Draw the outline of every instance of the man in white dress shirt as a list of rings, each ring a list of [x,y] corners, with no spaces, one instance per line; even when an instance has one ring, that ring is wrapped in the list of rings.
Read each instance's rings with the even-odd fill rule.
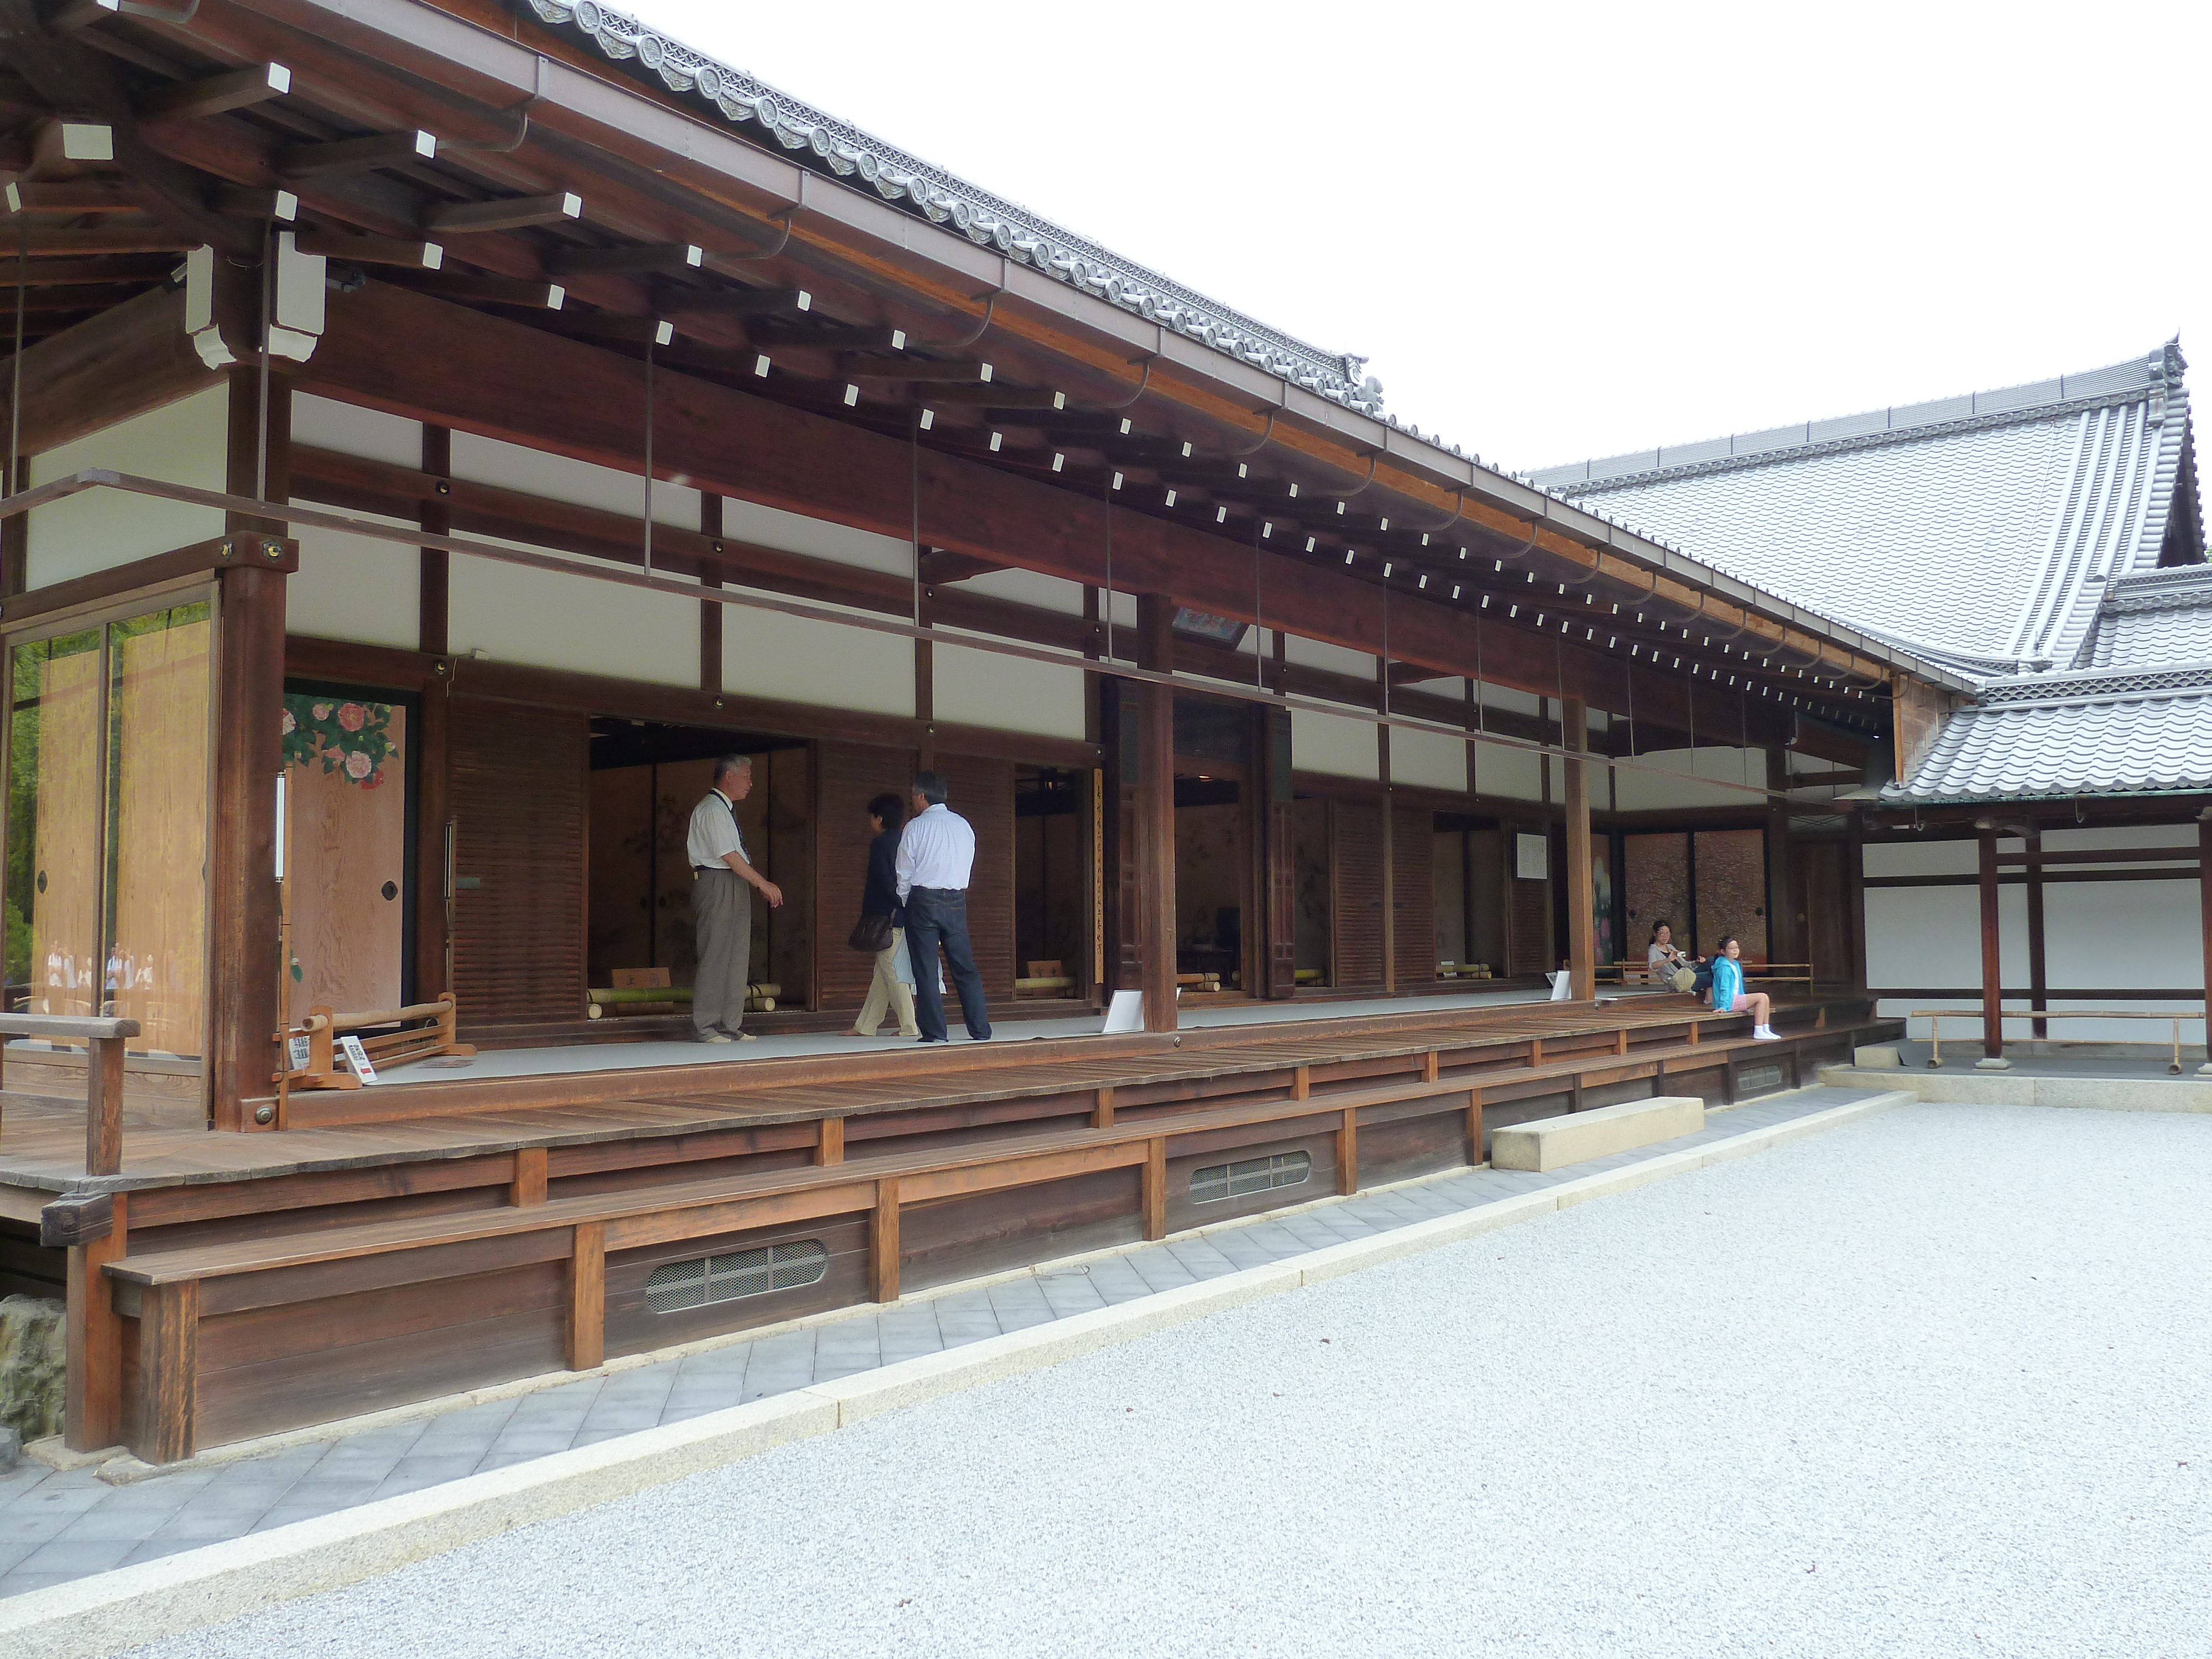
[[[965,915],[965,891],[970,882],[975,839],[971,825],[945,805],[947,791],[941,775],[927,770],[914,777],[910,791],[915,813],[902,830],[895,864],[897,893],[903,908],[905,933],[915,977],[915,1016],[922,1043],[948,1041],[938,965],[940,944],[956,988],[968,1034],[977,1042],[991,1036],[982,982],[973,956]]]
[[[757,1040],[741,1029],[749,978],[751,935],[751,893],[757,888],[772,908],[782,903],[781,890],[750,865],[733,807],[750,792],[752,763],[743,756],[725,756],[716,761],[713,787],[696,806],[688,828],[687,854],[695,878],[693,905],[698,962],[691,1006],[695,1039],[706,1044]]]

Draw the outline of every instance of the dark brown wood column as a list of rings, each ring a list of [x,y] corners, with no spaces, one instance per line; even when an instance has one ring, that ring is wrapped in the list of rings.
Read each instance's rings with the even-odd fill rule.
[[[1770,792],[1765,829],[1770,962],[1781,964],[1808,962],[1807,920],[1798,908],[1794,854],[1790,841],[1790,821],[1786,794],[1790,782],[1788,750],[1771,746],[1766,750],[1766,786]]]
[[[1397,991],[1396,935],[1395,805],[1392,778],[1391,731],[1386,724],[1376,726],[1377,770],[1382,830],[1380,852],[1381,956],[1383,988],[1387,994]],[[1376,659],[1376,712],[1389,715],[1389,661],[1380,655]]]
[[[209,1097],[212,1126],[221,1131],[274,1127],[252,1122],[241,1102],[270,1092],[281,1012],[279,892],[275,877],[275,781],[281,769],[286,585],[283,572],[246,566],[219,574],[214,801],[209,837],[209,933],[213,973],[209,990]],[[241,365],[229,371],[228,489],[236,495],[254,495],[263,465],[263,376],[257,368]],[[288,500],[290,389],[284,379],[271,375],[267,382],[265,500]],[[230,533],[286,534],[281,524],[233,514],[226,527]]]
[[[1174,714],[1171,687],[1147,682],[1138,686],[1136,696],[1139,725],[1137,797],[1138,840],[1137,880],[1141,982],[1145,1030],[1170,1032],[1178,1028],[1176,994],[1176,861],[1174,805]],[[1138,666],[1162,672],[1172,672],[1174,601],[1164,596],[1146,593],[1139,599]]]
[[[419,549],[418,648],[440,660],[424,683],[418,710],[416,771],[413,779],[416,871],[410,1001],[433,1000],[451,988],[449,951],[450,921],[447,847],[449,818],[447,765],[448,696],[452,676],[444,659],[450,648],[450,556],[443,549]],[[450,480],[451,432],[445,427],[424,424],[421,451],[424,471]],[[448,496],[422,503],[417,522],[428,533],[448,536],[453,531]]]
[[[2002,1059],[2002,990],[1999,890],[1995,830],[1983,830],[1978,835],[1981,952],[1983,976],[1984,1048],[1985,1060]]]
[[[2199,1068],[2200,1075],[2212,1076],[2212,818],[2200,817],[2197,824],[2199,852],[2200,919],[2203,959],[2203,976],[2206,993],[2208,1059]]]
[[[1564,761],[1566,866],[1565,872],[1571,998],[1586,1002],[1595,998],[1595,930],[1591,828],[1588,779],[1589,762],[1579,757]],[[1571,696],[1562,701],[1562,747],[1584,754],[1588,747],[1588,709],[1584,699]]]
[[[1266,927],[1261,994],[1273,1000],[1285,1000],[1295,994],[1297,944],[1296,841],[1291,723],[1288,709],[1267,708],[1261,713],[1265,838],[1262,872]]]
[[[2048,1001],[2047,957],[2045,933],[2045,887],[2039,828],[2031,825],[2025,842],[2027,921],[2031,1007],[2039,1012],[2046,1008]],[[2049,1036],[2049,1022],[2039,1019],[2031,1023],[2032,1036],[2038,1040]]]

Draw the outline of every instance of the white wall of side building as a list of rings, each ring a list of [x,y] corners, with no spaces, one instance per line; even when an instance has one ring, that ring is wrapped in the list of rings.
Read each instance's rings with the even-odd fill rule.
[[[2094,993],[2087,997],[2048,999],[2051,1010],[2106,1009],[2159,1014],[2201,1006],[2203,984],[2198,879],[2192,875],[2114,881],[2066,879],[2068,866],[2049,866],[2044,882],[2045,981],[2054,988]],[[1863,853],[1865,878],[1939,878],[1936,884],[1865,889],[1867,980],[1880,1016],[1906,1018],[1908,1036],[1925,1039],[1929,1021],[1908,1018],[1917,1009],[1979,1008],[1981,973],[1978,845],[1971,840],[1867,843]],[[2188,826],[2046,830],[2042,842],[2046,852],[2189,845],[2195,838]],[[2000,968],[2004,986],[2018,989],[2030,982],[2027,888],[2015,881],[1999,888]],[[2170,1040],[2172,1027],[2160,1021],[2067,1019],[2051,1023],[2051,1037],[2154,1044]],[[1944,1039],[1978,1053],[1979,1022],[1963,1020],[1943,1026]],[[2118,998],[2099,989],[2168,990],[2188,994],[2185,1000]],[[2184,1043],[2202,1044],[2206,1037],[2202,1018],[2183,1023]],[[2025,1021],[2007,1021],[2006,1040],[2024,1042],[2033,1034]],[[2096,873],[2150,866],[2123,864],[2078,867]],[[2019,854],[2025,844],[2016,839],[1999,839],[1999,852]],[[2027,1009],[2027,997],[2007,997],[2007,1009]],[[1885,989],[1934,992],[1922,996],[1885,996]]]

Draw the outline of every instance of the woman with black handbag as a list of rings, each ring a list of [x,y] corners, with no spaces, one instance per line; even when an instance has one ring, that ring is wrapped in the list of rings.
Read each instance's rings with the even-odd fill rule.
[[[895,860],[905,815],[904,805],[897,795],[887,793],[872,799],[866,809],[872,832],[860,917],[848,941],[851,947],[874,955],[873,978],[851,1036],[873,1037],[887,1011],[896,1016],[901,1037],[911,1039],[920,1036],[914,1006],[912,972],[899,915]]]

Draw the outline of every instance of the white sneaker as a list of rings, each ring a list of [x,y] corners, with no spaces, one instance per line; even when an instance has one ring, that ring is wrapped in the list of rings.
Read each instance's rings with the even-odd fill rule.
[[[1755,1040],[1781,1040],[1778,1034],[1767,1026],[1761,1025],[1755,1027],[1753,1036]]]

